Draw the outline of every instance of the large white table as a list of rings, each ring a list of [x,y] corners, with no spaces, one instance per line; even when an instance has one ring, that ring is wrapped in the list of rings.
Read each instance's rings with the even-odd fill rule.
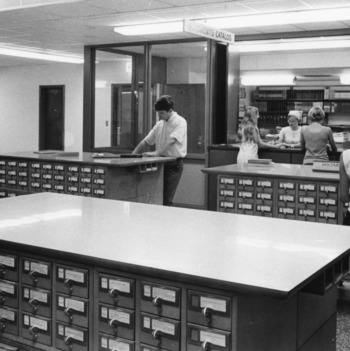
[[[160,344],[164,349],[177,350],[199,350],[204,341],[200,331],[198,345],[191,339],[190,326],[197,325],[187,314],[191,307],[187,297],[190,291],[195,290],[228,298],[230,302],[228,337],[222,350],[247,350],[251,347],[264,350],[311,350],[318,341],[330,350],[335,350],[335,336],[336,286],[341,276],[349,270],[350,235],[348,228],[339,226],[232,214],[164,207],[135,203],[44,193],[33,195],[5,199],[0,202],[0,255],[14,254],[20,261],[29,256],[52,263],[53,266],[67,262],[87,267],[91,282],[96,278],[96,274],[104,267],[119,275],[130,277],[136,281],[136,297],[140,294],[139,282],[145,280],[180,289],[179,321],[181,332],[177,342],[167,343],[167,334],[163,333]],[[140,329],[142,310],[142,304],[135,302],[135,330],[133,342],[136,350],[148,350],[139,346],[151,343]],[[89,323],[89,336],[90,350],[97,349],[97,316],[93,314]],[[92,310],[97,311],[98,298],[93,283],[91,287],[94,291],[89,302]],[[26,337],[3,334],[11,342],[27,343]],[[202,326],[203,320],[198,319],[198,329],[218,330],[213,318],[214,323]],[[55,340],[55,322],[53,317],[52,340]],[[38,343],[36,349],[52,350],[47,346],[42,346]],[[157,311],[159,316],[168,317],[165,312]],[[209,335],[209,341],[215,344],[213,337]],[[51,286],[55,294],[55,281]],[[19,276],[23,274],[19,265]],[[211,311],[215,316],[215,307]]]

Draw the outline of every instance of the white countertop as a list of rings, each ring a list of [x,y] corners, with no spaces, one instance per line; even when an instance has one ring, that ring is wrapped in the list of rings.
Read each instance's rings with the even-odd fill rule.
[[[261,175],[276,178],[287,178],[291,180],[302,179],[324,180],[339,181],[339,173],[313,171],[312,166],[310,165],[285,164],[281,163],[273,163],[268,165],[244,164],[233,164],[202,169],[202,172],[207,173],[214,174],[257,175]]]
[[[0,240],[105,260],[113,260],[131,268],[138,266],[176,273],[177,276],[201,278],[228,283],[232,288],[239,287],[243,289],[267,289],[271,293],[287,295],[296,290],[325,266],[331,263],[350,249],[350,232],[348,227],[288,220],[175,208],[144,204],[47,193],[0,199]]]
[[[25,152],[20,152],[4,153],[0,154],[0,157],[12,158],[17,159],[25,159],[39,161],[46,161],[50,162],[53,161],[75,163],[85,163],[98,166],[128,167],[133,166],[156,163],[162,163],[174,161],[176,159],[173,157],[147,157],[123,158],[115,157],[120,155],[109,154],[114,157],[96,158],[91,157],[94,153],[85,152],[79,153],[76,155],[69,155],[59,154],[57,155],[53,153],[45,153],[31,152],[27,151]],[[106,152],[105,155],[108,155]]]

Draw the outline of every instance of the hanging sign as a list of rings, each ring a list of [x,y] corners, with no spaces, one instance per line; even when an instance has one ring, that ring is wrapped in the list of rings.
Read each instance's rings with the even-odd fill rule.
[[[314,162],[313,165],[312,170],[316,172],[330,172],[339,173],[339,162],[335,162],[329,161],[331,162]]]
[[[188,20],[184,20],[183,25],[183,31],[218,41],[227,42],[225,43],[233,44],[234,42],[234,34],[230,32],[219,29],[199,23],[194,21]]]

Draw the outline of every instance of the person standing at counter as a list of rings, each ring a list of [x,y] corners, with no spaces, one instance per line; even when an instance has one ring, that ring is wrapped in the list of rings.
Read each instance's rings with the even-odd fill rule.
[[[301,116],[300,116],[298,111],[290,111],[288,115],[288,122],[289,126],[282,128],[279,134],[279,138],[278,142],[282,143],[282,146],[295,148],[293,147],[300,147],[300,143],[301,127],[300,128],[299,123],[301,120]]]
[[[314,106],[316,107],[311,108],[308,114],[309,126],[303,126],[301,129],[300,145],[302,150],[305,150],[305,154],[303,162],[304,165],[311,165],[317,161],[329,161],[327,149],[328,142],[333,152],[337,152],[337,148],[333,136],[332,130],[328,127],[322,126],[323,122],[324,122],[325,114],[322,108],[318,106]]]
[[[259,130],[257,126],[257,122],[259,117],[259,112],[258,108],[251,106],[247,110],[240,124],[238,132],[239,139],[241,140],[240,147],[237,157],[237,164],[241,164],[245,163],[250,159],[258,159],[258,148],[280,148],[281,144],[275,145],[269,144],[262,141],[259,134]]]
[[[340,179],[339,184],[339,189],[340,199],[341,201],[344,205],[350,202],[350,197],[349,193],[350,187],[350,149],[343,151],[340,157],[339,170]],[[349,206],[345,217],[343,221],[343,225],[345,225],[350,226],[350,206]]]
[[[174,102],[171,96],[167,95],[163,95],[156,100],[155,109],[158,114],[160,120],[155,125],[145,138],[137,145],[132,154],[138,154],[142,153],[144,156],[159,157],[157,156],[176,157],[175,161],[164,163],[164,185],[163,204],[166,206],[172,206],[175,193],[183,171],[183,159],[187,153],[187,124],[186,120],[174,111]],[[148,147],[155,144],[155,151],[151,152],[147,152]]]

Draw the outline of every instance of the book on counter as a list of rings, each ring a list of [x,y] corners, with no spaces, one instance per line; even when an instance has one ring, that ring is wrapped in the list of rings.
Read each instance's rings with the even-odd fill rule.
[[[79,156],[79,152],[70,151],[52,150],[42,150],[38,151],[35,151],[33,152],[34,154],[45,155],[64,156]]]
[[[90,156],[93,158],[142,158],[142,154],[123,154],[105,153],[94,153]]]
[[[272,159],[249,159],[248,162],[248,164],[261,165],[268,165],[273,164]]]

